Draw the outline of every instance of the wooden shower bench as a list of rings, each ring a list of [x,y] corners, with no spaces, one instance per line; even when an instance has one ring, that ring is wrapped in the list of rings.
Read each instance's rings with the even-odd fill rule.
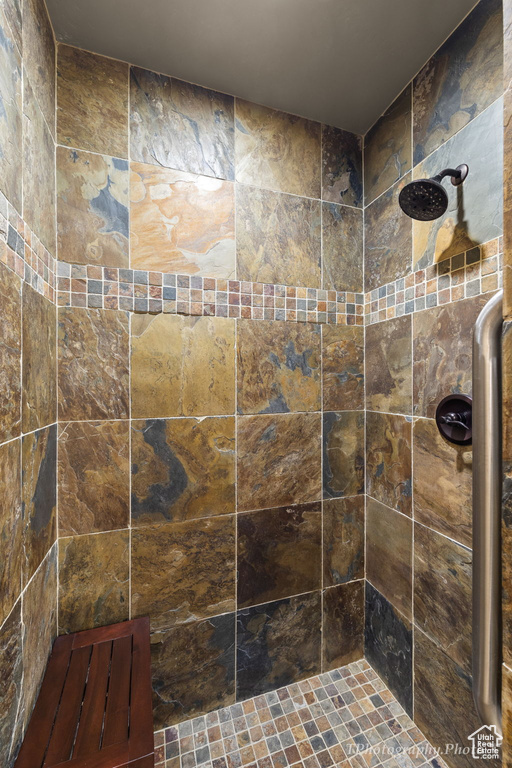
[[[55,641],[37,701],[16,763],[15,768],[104,768],[154,768],[154,751],[150,665],[149,618],[142,618],[95,629],[58,637]]]

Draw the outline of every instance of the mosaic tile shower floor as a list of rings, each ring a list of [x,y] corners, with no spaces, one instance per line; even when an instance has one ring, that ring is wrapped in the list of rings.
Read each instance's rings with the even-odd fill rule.
[[[300,768],[329,768],[334,765],[343,768],[447,768],[445,764],[368,663],[362,660],[336,670],[253,698],[166,729],[155,734],[156,767],[162,768]]]

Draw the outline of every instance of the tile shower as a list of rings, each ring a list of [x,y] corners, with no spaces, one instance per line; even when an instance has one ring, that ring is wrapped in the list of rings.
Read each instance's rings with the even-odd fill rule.
[[[150,618],[157,758],[169,768],[197,764],[196,750],[166,747],[190,727],[177,724],[218,711],[235,721],[241,701],[246,715],[277,704],[272,697],[306,697],[312,722],[333,713],[320,702],[344,695],[336,683],[349,676],[364,702],[382,690],[394,709],[384,718],[375,702],[350,717],[398,720],[414,742],[463,743],[478,724],[471,697],[471,451],[451,447],[440,438],[433,418],[438,401],[451,391],[470,393],[471,330],[479,310],[501,284],[503,157],[503,46],[511,45],[498,0],[483,0],[363,138],[62,44],[57,45],[42,2],[8,0],[0,7],[0,94],[4,108],[0,123],[0,532],[7,553],[0,562],[0,753],[2,764],[13,765],[55,635],[149,614]],[[412,178],[427,176],[450,164],[448,158],[470,164],[462,195],[452,188],[448,213],[433,223],[413,222],[398,209],[398,192]],[[262,754],[260,766],[344,764],[339,750],[324,758],[284,750],[285,758]],[[236,768],[238,758],[224,750],[214,768]],[[474,764],[470,755],[447,755],[451,768]]]

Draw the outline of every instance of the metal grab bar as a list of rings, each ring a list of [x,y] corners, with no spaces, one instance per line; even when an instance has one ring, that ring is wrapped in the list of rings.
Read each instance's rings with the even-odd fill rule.
[[[478,714],[484,724],[494,725],[501,736],[501,657],[502,649],[501,626],[501,490],[502,486],[501,449],[501,341],[503,292],[499,291],[482,309],[475,324],[473,347],[473,695]]]

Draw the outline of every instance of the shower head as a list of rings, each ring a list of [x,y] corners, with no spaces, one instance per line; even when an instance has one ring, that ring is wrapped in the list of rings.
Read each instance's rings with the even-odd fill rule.
[[[409,217],[422,221],[428,221],[436,219],[444,214],[448,206],[448,195],[441,182],[445,176],[451,176],[452,184],[456,186],[462,184],[468,173],[468,165],[461,165],[454,169],[446,169],[432,178],[415,180],[406,185],[401,191],[399,197],[399,204],[401,208]]]

